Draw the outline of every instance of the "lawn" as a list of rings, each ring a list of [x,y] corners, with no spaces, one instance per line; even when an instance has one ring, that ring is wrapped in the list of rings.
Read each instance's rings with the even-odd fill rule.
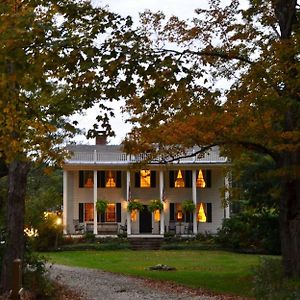
[[[50,261],[60,264],[99,269],[112,272],[150,278],[158,280],[165,280],[172,281],[186,286],[203,289],[216,292],[244,296],[252,296],[251,290],[252,286],[251,274],[252,268],[258,264],[260,256],[241,254],[219,251],[191,251],[193,250],[179,251],[174,250],[166,251],[162,250],[158,251],[143,251],[117,250],[115,251],[82,251],[52,252],[46,254]],[[176,271],[151,271],[146,268],[157,264],[165,264],[176,268]]]

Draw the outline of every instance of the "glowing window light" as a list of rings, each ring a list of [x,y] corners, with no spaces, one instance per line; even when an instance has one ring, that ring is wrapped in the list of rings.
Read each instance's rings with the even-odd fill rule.
[[[198,221],[201,222],[206,222],[206,218],[207,220],[203,206],[203,203],[200,203],[200,205],[197,217],[198,217]]]
[[[177,176],[175,183],[175,186],[176,188],[180,187],[184,187],[185,185],[182,175],[181,170],[179,170]]]
[[[84,186],[84,187],[88,188],[92,188],[93,186],[93,181],[91,177],[88,177],[86,182]]]
[[[151,171],[149,170],[141,170],[140,173],[140,187],[151,187]]]
[[[177,213],[177,221],[181,222],[183,219],[183,213],[180,209]]]
[[[196,183],[196,186],[201,188],[205,188],[206,184],[203,176],[202,170],[200,168],[198,175]]]
[[[131,217],[131,221],[135,222],[137,219],[137,210],[133,210],[130,215]]]
[[[111,171],[109,171],[108,176],[107,182],[106,183],[106,187],[116,187],[116,184],[113,176]]]
[[[159,222],[160,220],[160,211],[159,210],[155,210],[154,213],[154,220],[155,222]]]

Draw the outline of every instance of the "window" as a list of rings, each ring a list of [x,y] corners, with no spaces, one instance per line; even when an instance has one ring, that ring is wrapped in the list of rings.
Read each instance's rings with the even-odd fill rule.
[[[182,204],[180,203],[170,203],[170,217],[169,215],[170,221],[185,222],[193,222],[193,213],[188,212],[184,213],[182,209]]]
[[[196,181],[196,187],[201,188],[210,188],[211,186],[211,170],[201,170],[201,169],[197,171],[196,176],[197,176]]]
[[[197,211],[196,209],[197,217],[197,221],[201,223],[211,223],[212,221],[212,205],[211,203],[207,203],[201,202],[197,204]]]
[[[84,206],[84,221],[86,222],[90,221],[94,221],[94,207],[93,203],[85,203]]]
[[[79,187],[82,188],[82,187],[89,188],[93,188],[94,184],[93,176],[93,171],[79,171]]]
[[[110,170],[106,171],[102,170],[104,171],[98,171],[97,174],[97,182],[98,187],[103,188],[120,188],[121,186],[122,172],[120,171]]]
[[[140,187],[150,187],[151,185],[151,175],[150,170],[141,170],[140,173]]]
[[[156,187],[156,171],[151,170],[141,170],[140,172],[136,172],[135,175],[135,187],[148,188],[153,187],[151,188]]]
[[[112,203],[110,203],[109,205],[108,203],[106,210],[105,215],[106,213],[105,218],[106,222],[116,222],[116,204]]]
[[[173,171],[169,171],[169,186],[172,188],[191,188],[192,186],[192,171],[188,170],[171,170]]]

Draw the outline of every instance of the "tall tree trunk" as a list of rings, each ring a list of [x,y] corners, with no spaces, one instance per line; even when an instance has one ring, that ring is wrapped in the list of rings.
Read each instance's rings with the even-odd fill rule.
[[[288,153],[284,155],[283,166],[288,172],[288,170],[293,173],[291,177],[287,176],[282,180],[282,192],[280,204],[280,225],[281,243],[283,262],[284,270],[287,277],[296,277],[300,278],[300,178],[295,174],[300,164],[300,154],[296,152],[292,155]]]
[[[24,249],[24,222],[25,200],[27,177],[29,170],[29,163],[15,159],[9,166],[8,181],[7,226],[6,225],[7,235],[6,245],[2,263],[1,282],[1,289],[3,292],[11,290],[12,278],[12,261],[17,258],[23,259]]]

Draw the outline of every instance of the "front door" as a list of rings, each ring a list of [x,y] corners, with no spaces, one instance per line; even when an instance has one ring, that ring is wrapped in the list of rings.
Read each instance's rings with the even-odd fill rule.
[[[139,221],[139,228],[140,228],[139,232],[142,233],[152,233],[152,215],[150,211],[149,212],[148,207],[147,205],[143,205],[144,208],[141,212],[140,210]]]

